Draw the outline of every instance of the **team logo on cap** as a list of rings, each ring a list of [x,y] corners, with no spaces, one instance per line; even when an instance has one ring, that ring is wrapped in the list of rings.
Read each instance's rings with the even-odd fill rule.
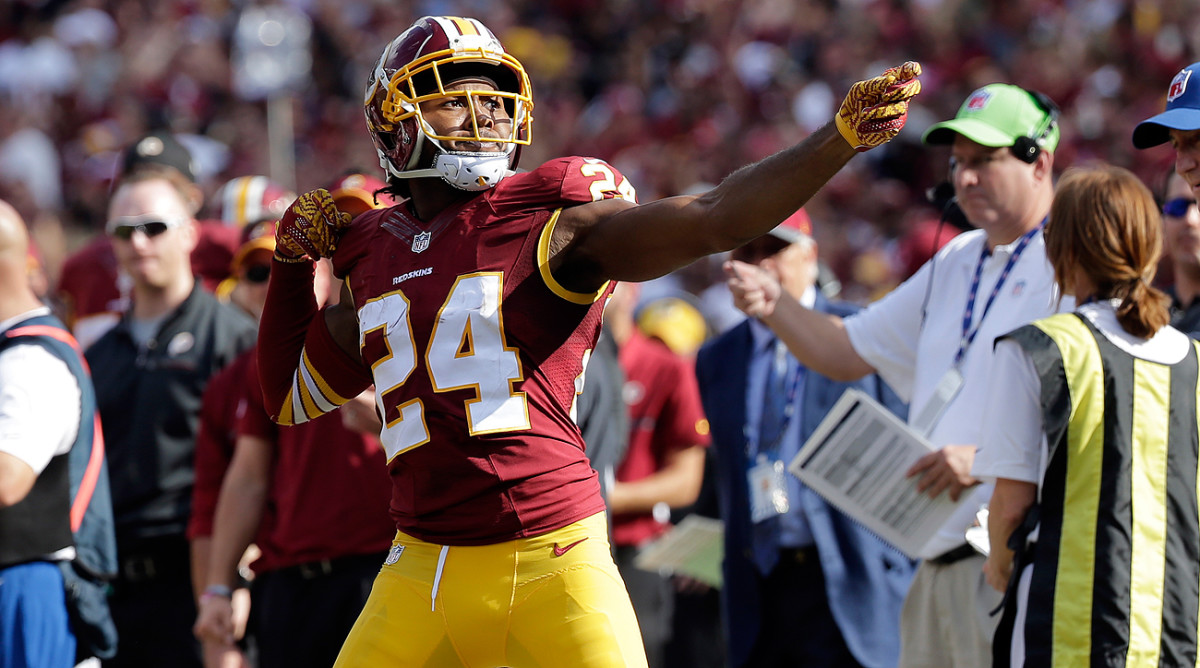
[[[1168,93],[1167,102],[1170,103],[1185,93],[1187,84],[1190,78],[1192,71],[1186,68],[1175,76],[1170,85]]]
[[[991,97],[991,92],[984,90],[978,90],[969,97],[965,105],[965,109],[971,111],[980,111],[986,106]]]

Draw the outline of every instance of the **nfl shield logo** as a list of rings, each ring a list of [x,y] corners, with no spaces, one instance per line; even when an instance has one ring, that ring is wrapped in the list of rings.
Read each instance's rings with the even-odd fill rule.
[[[966,110],[975,111],[982,110],[987,104],[991,96],[991,92],[980,90],[972,94],[972,95],[967,101],[964,106]]]
[[[385,561],[385,565],[392,565],[397,562],[405,549],[405,545],[393,545],[390,549]]]
[[[1192,71],[1189,68],[1180,72],[1172,81],[1169,90],[1167,99],[1168,103],[1174,100],[1184,93]]]
[[[423,231],[414,236],[411,249],[415,253],[419,253],[427,249],[429,246],[431,238],[431,232],[427,231]]]

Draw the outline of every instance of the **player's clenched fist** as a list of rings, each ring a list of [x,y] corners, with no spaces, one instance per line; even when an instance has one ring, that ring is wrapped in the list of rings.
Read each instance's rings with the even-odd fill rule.
[[[898,67],[888,69],[880,76],[856,83],[851,87],[840,108],[835,120],[838,129],[847,142],[857,150],[864,151],[887,142],[897,135],[906,122],[909,100],[921,91],[920,81],[916,78],[922,72],[919,63],[909,61]]]
[[[349,225],[351,216],[338,210],[330,193],[324,188],[301,194],[287,210],[276,229],[276,259],[286,262],[297,262],[308,258],[313,260],[331,256],[336,248],[340,231]]]

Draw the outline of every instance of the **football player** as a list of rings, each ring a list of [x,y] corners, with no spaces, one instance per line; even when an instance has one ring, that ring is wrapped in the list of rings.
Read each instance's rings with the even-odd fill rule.
[[[482,23],[473,19],[425,16],[387,45],[369,79],[364,100],[368,127],[397,205],[349,219],[321,189],[300,196],[282,218],[260,336],[260,374],[267,407],[282,424],[302,422],[334,409],[374,381],[393,490],[391,512],[399,531],[367,604],[343,648],[337,666],[646,666],[636,621],[610,553],[600,487],[573,419],[574,403],[613,280],[640,281],[663,275],[704,255],[736,247],[768,231],[800,207],[855,154],[891,140],[905,123],[909,100],[920,91],[919,65],[910,62],[853,86],[833,121],[799,144],[734,173],[711,192],[637,205],[634,187],[611,164],[585,156],[554,159],[528,172],[515,172],[522,147],[531,143],[534,105],[526,72]],[[331,257],[344,286],[341,305],[318,311],[311,285],[314,258]]]

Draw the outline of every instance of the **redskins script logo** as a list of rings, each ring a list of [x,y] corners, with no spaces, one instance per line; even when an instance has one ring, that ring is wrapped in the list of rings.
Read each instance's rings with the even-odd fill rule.
[[[431,238],[431,232],[427,231],[423,231],[415,235],[413,238],[411,249],[414,253],[419,253],[425,250],[429,247]]]

